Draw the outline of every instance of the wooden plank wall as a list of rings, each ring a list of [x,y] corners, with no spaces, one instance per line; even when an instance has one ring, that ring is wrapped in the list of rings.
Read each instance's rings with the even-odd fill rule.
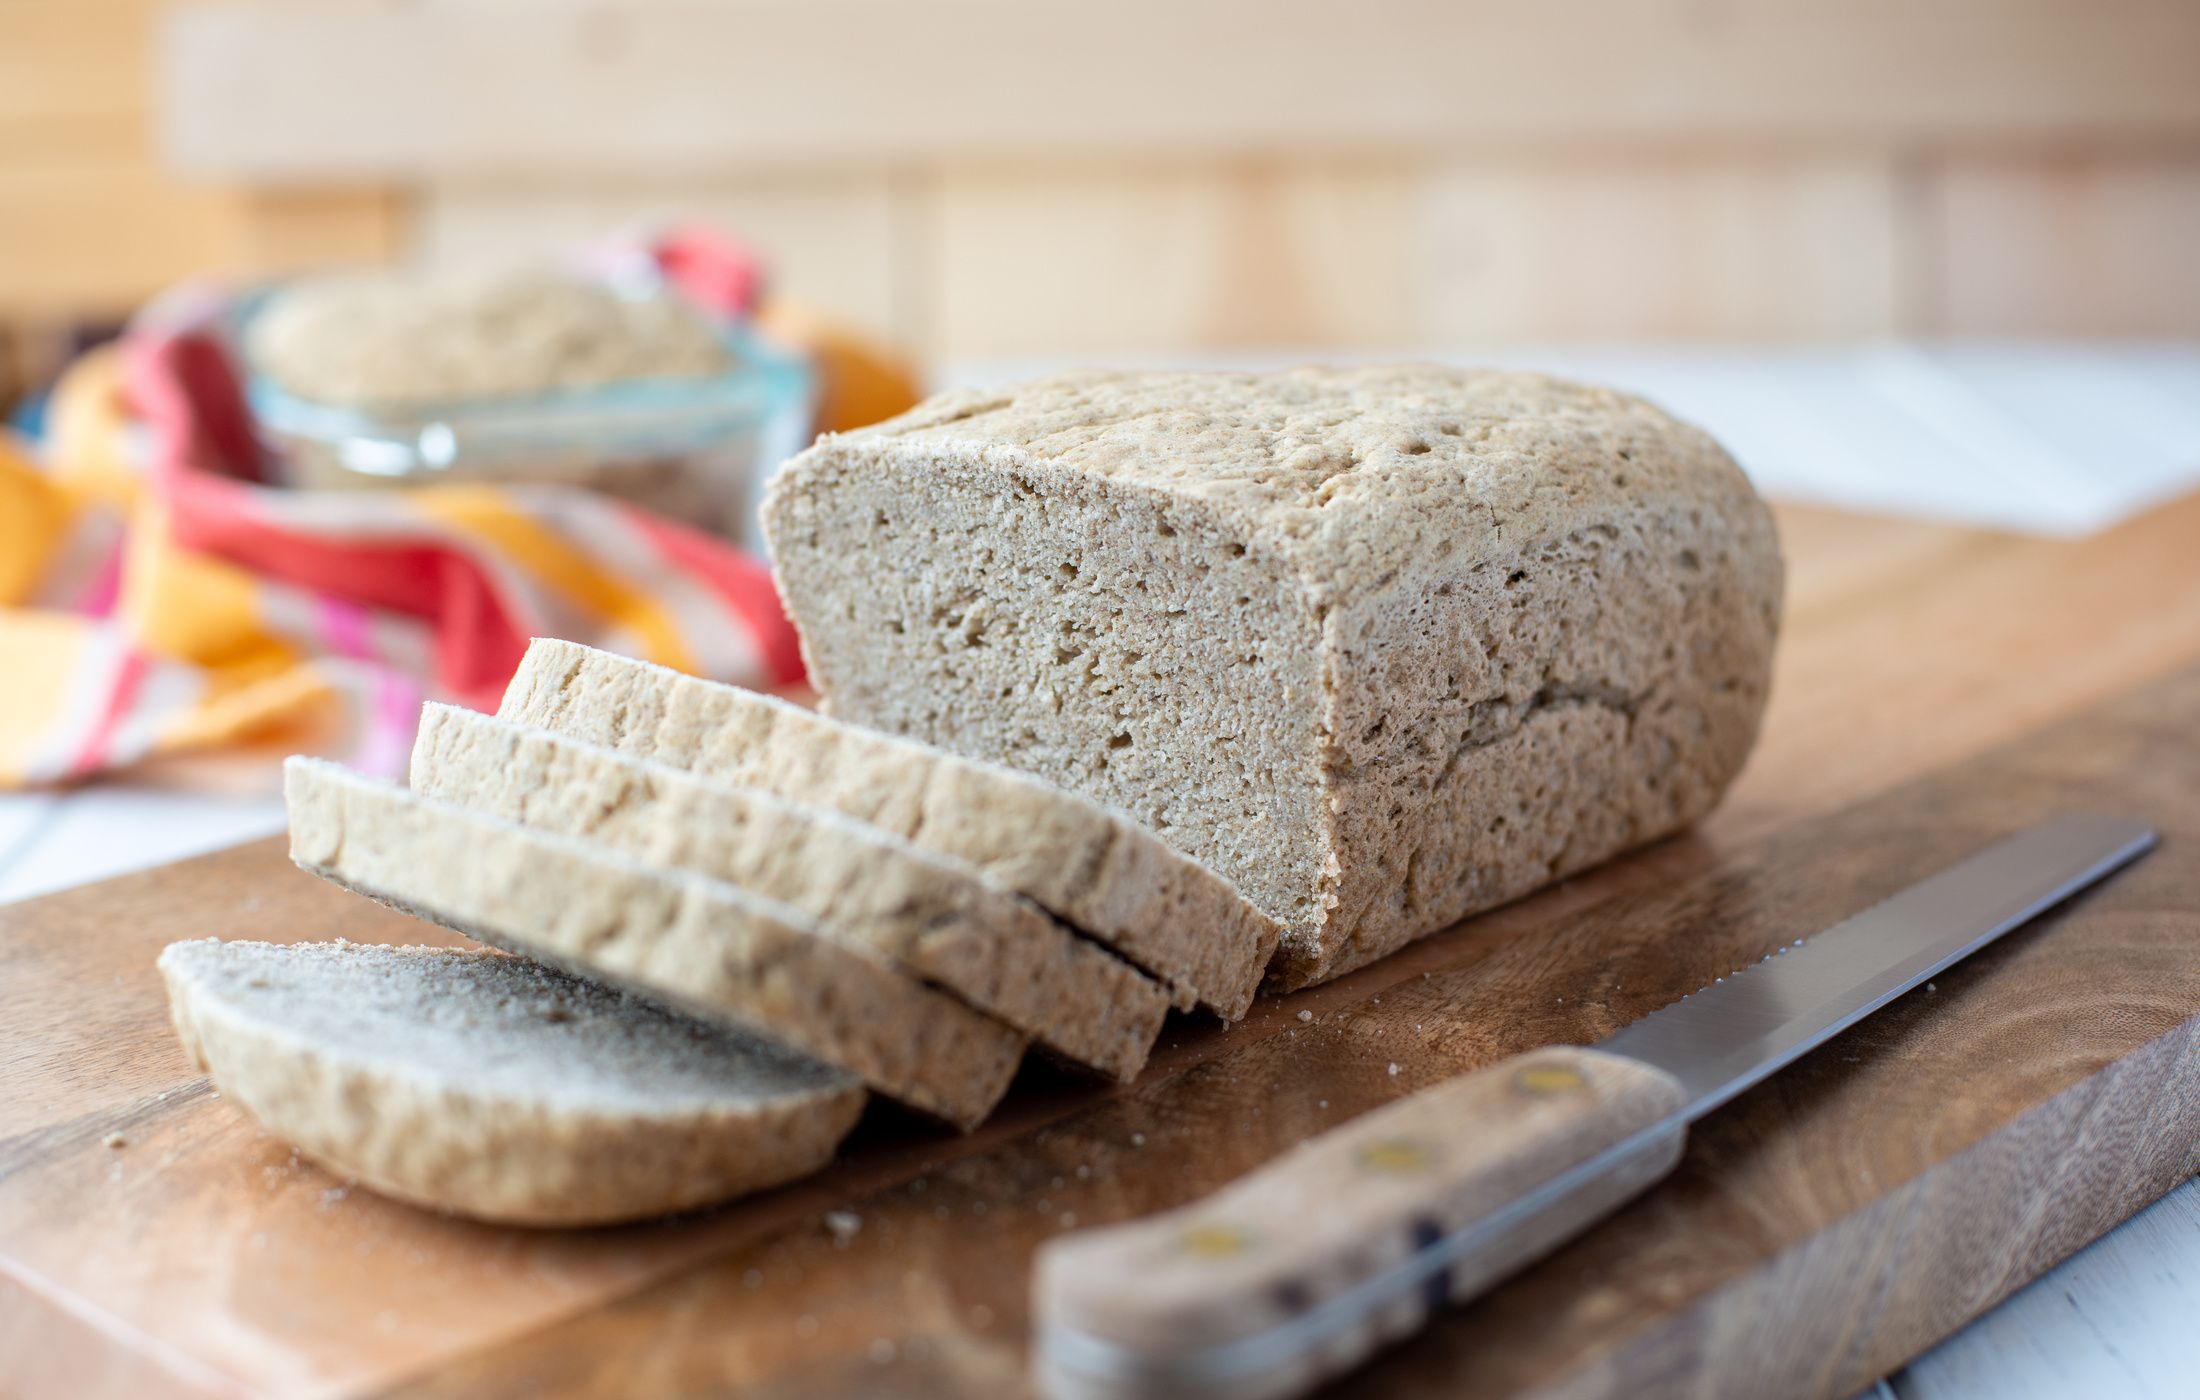
[[[197,273],[231,274],[390,257],[401,243],[398,197],[382,185],[329,188],[297,181],[278,189],[184,180],[164,161],[156,134],[154,64],[157,0],[0,0],[0,407],[51,369],[72,342],[67,327],[117,320],[155,292]]]
[[[924,354],[969,358],[1248,347],[1449,348],[1550,339],[1822,340],[1897,335],[2200,337],[2200,149],[2167,151],[1909,156],[1675,150],[1619,156],[1271,159],[951,163],[806,179],[435,179],[417,191],[412,250],[428,263],[476,262],[517,252],[548,254],[619,225],[695,215],[744,232],[767,251],[788,290]]]
[[[560,250],[622,224],[700,216],[760,243],[789,291],[918,352],[960,358],[1262,346],[1447,348],[1543,338],[1821,339],[1898,334],[2200,336],[2200,5],[2182,0],[1432,0],[1118,0],[1101,10],[1060,0],[581,0],[516,5],[489,0],[194,0],[0,0],[0,322],[116,313],[181,275],[393,257],[442,264]]]

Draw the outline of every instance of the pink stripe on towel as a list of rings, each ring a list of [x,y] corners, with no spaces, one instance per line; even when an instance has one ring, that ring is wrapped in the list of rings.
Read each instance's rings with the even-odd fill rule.
[[[112,615],[119,597],[124,564],[125,541],[117,539],[91,578],[83,594],[75,603],[75,611],[86,616],[102,618]]]
[[[109,747],[118,728],[128,714],[150,668],[147,656],[135,648],[124,646],[119,650],[110,679],[106,687],[101,712],[71,760],[68,771],[69,777],[79,777],[105,766]]]
[[[360,770],[373,776],[398,777],[404,772],[423,697],[422,688],[411,676],[384,663],[375,653],[368,609],[348,600],[324,594],[318,597],[318,626],[325,643],[335,654],[363,663],[374,674],[374,688],[360,717],[361,730],[354,763]]]
[[[423,700],[422,689],[407,673],[379,666],[376,687],[367,713],[355,764],[362,772],[378,777],[399,778],[405,774]]]

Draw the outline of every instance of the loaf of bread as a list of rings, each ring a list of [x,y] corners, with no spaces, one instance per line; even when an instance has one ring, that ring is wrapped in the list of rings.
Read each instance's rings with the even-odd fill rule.
[[[498,1222],[567,1226],[611,1223],[698,1207],[805,1175],[826,1163],[859,1114],[866,1094],[857,1079],[765,1041],[696,1020],[523,959],[483,951],[322,943],[289,946],[208,939],[170,945],[158,961],[185,1050],[225,1094],[270,1131],[346,1178],[416,1204]]]
[[[1075,374],[996,391],[950,393],[872,429],[822,439],[774,479],[764,517],[785,597],[830,715],[1026,771],[1125,810],[1164,840],[1225,874],[1285,931],[1270,981],[1288,988],[1340,974],[1447,924],[1685,825],[1713,805],[1749,752],[1764,704],[1783,585],[1771,514],[1715,441],[1635,397],[1532,375],[1404,367],[1277,374]]]

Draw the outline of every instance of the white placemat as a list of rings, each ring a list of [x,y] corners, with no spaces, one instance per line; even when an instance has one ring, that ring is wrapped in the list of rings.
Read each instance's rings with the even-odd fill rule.
[[[2054,535],[2089,534],[2200,483],[2200,345],[2005,343],[1923,345],[1893,342],[1841,347],[1781,348],[1607,346],[1470,348],[1440,355],[1274,352],[1189,357],[1128,356],[953,365],[945,381],[958,386],[998,383],[1092,362],[1125,366],[1272,369],[1307,363],[1359,364],[1404,359],[1541,370],[1634,391],[1705,427],[1724,442],[1766,494],[1776,499]]]

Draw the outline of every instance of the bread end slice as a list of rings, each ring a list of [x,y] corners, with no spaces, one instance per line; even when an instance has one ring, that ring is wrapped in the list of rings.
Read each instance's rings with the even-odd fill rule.
[[[540,1226],[596,1225],[652,1217],[712,1204],[803,1176],[826,1163],[861,1111],[866,1093],[854,1077],[730,1028],[707,1024],[523,959],[487,951],[326,943],[286,945],[208,939],[171,945],[159,959],[178,1036],[224,1094],[266,1129],[338,1174],[415,1205],[489,1221]]]

